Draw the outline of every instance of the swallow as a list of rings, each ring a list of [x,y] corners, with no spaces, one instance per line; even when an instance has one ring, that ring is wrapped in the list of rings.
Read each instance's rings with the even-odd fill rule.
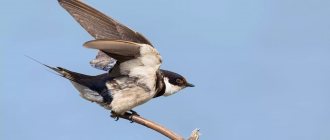
[[[53,67],[43,64],[47,67],[53,70],[61,76],[71,81],[73,85],[79,92],[81,97],[89,101],[97,103],[115,115],[121,115],[130,111],[134,113],[133,108],[142,104],[156,97],[172,95],[181,90],[187,87],[194,87],[194,85],[188,82],[183,76],[171,71],[160,69],[162,59],[159,53],[150,42],[141,34],[116,21],[112,18],[106,15],[78,0],[58,0],[61,6],[95,39],[87,42],[82,45],[88,48],[100,50],[97,55],[90,63],[95,68],[107,71],[106,73],[94,76],[77,73],[61,67]]]

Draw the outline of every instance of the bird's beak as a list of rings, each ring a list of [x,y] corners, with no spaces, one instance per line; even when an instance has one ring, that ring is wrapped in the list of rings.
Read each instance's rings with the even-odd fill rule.
[[[196,86],[190,83],[187,83],[186,86],[189,87],[194,87]]]

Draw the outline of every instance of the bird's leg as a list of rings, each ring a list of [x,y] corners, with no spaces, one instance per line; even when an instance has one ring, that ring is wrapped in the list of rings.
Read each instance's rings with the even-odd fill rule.
[[[129,111],[125,112],[125,115],[124,116],[129,116],[128,119],[132,124],[134,122],[132,117],[135,115],[138,116],[140,115],[136,112],[132,110]],[[111,112],[110,118],[111,117],[115,119],[115,121],[118,121],[121,116],[122,116],[124,115],[117,114],[116,112],[112,111]]]
[[[136,111],[132,110],[128,111],[132,113],[130,114],[133,115],[140,116]]]
[[[125,112],[125,114],[129,115],[128,120],[130,120],[130,123],[134,123],[134,121],[132,117],[134,114],[133,113]]]
[[[125,112],[128,116],[129,114],[129,119],[132,124],[134,121],[132,117],[135,115],[138,116],[140,116],[137,112],[133,110],[128,110],[130,111]]]
[[[111,111],[111,113],[110,117],[114,118],[116,122],[117,121],[119,120],[119,115],[113,111]]]

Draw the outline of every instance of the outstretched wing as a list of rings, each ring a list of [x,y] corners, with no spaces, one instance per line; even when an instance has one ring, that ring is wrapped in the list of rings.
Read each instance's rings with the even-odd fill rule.
[[[84,46],[88,48],[98,49],[104,52],[111,57],[117,60],[117,64],[118,72],[122,75],[126,75],[130,77],[135,77],[143,81],[140,83],[144,83],[146,81],[150,81],[148,87],[153,87],[155,83],[156,74],[161,64],[161,57],[155,48],[154,48],[149,45],[132,42],[121,40],[94,40],[85,43]]]
[[[91,35],[96,39],[122,40],[127,41],[143,44],[147,44],[153,46],[144,36],[139,33],[134,31],[111,18],[107,16],[95,9],[85,4],[79,0],[58,0],[61,6],[68,11],[81,26]],[[107,70],[108,68],[114,60],[113,60],[102,52],[99,52],[96,58],[90,62],[92,66],[101,69]]]

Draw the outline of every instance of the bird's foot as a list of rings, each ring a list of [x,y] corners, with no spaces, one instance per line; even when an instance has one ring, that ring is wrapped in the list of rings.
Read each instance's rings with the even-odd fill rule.
[[[130,111],[125,112],[129,117],[128,118],[130,121],[130,123],[134,123],[133,117],[134,115],[139,116],[140,116],[137,112],[133,110],[128,110]]]
[[[140,116],[136,111],[132,110],[128,111],[132,113],[130,114],[133,115]]]
[[[132,124],[134,122],[133,118],[134,114],[136,116],[140,116],[137,112],[133,110],[128,110],[130,111],[124,112],[126,113],[122,115],[117,113],[113,111],[111,111],[111,113],[110,117],[114,118],[116,122],[117,121],[118,121],[120,117],[127,116],[128,116],[128,121],[129,119]]]
[[[111,111],[111,113],[110,117],[115,119],[115,121],[118,121],[119,120],[119,116],[121,116],[113,111]]]

